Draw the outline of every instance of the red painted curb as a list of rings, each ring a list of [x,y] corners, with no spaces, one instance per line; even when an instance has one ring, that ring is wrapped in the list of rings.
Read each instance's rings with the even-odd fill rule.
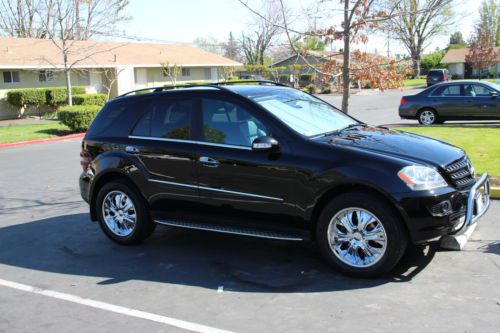
[[[14,147],[30,145],[35,144],[52,142],[68,140],[73,139],[80,138],[84,137],[85,133],[78,133],[76,134],[72,134],[64,136],[44,139],[40,139],[28,141],[25,141],[9,143],[0,144],[0,149]]]

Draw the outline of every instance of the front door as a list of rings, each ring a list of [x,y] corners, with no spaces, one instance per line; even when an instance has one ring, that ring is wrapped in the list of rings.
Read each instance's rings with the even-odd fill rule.
[[[202,132],[197,159],[199,182],[200,201],[204,218],[213,218],[231,224],[246,225],[270,228],[285,221],[289,225],[294,225],[296,212],[295,202],[297,185],[296,171],[286,166],[290,160],[290,147],[281,144],[279,152],[256,152],[251,149],[252,140],[260,136],[273,136],[279,141],[269,124],[264,123],[253,111],[252,107],[228,97],[202,97],[200,101],[202,112],[199,119],[202,123]]]
[[[198,203],[198,194],[196,173],[195,156],[192,149],[193,145],[192,136],[192,123],[194,111],[194,101],[189,98],[170,98],[163,96],[156,96],[151,102],[129,137],[130,141],[129,153],[137,155],[147,172],[149,177],[148,182],[154,194],[151,198],[147,198],[153,211],[161,213],[168,213],[168,217],[176,217],[194,209]]]
[[[473,119],[489,119],[497,117],[500,117],[500,109],[499,102],[497,97],[492,97],[491,94],[493,90],[481,84],[465,84],[464,87],[466,105],[464,110],[467,117]]]

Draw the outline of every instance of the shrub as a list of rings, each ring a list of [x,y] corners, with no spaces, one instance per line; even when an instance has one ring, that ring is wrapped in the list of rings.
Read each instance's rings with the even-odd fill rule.
[[[324,94],[331,94],[332,92],[332,90],[330,86],[329,85],[325,85],[321,87],[321,93]]]
[[[312,94],[316,93],[316,86],[314,84],[311,84],[307,85],[304,89],[304,91],[309,92],[307,93]]]
[[[47,88],[46,91],[46,103],[50,105],[64,104],[67,100],[67,88],[65,87],[53,87],[51,88]],[[85,88],[76,86],[71,88],[72,95],[78,95],[85,94],[86,92]]]
[[[101,106],[105,104],[107,100],[107,96],[104,94],[95,93],[97,94],[86,94],[74,95],[73,98],[73,104],[76,105],[99,105]]]
[[[78,105],[74,106],[62,106],[58,111],[58,118],[60,122],[67,126],[71,129],[75,131],[79,131],[83,132],[87,130],[95,117],[97,113],[101,108],[101,106],[95,105]]]
[[[315,78],[314,74],[308,73],[304,73],[306,74],[301,74],[300,76],[300,80],[302,81],[306,81],[310,82],[314,80]]]
[[[7,92],[7,99],[8,103],[14,106],[20,107],[24,107],[26,105],[38,105],[46,103],[46,98],[45,89],[17,89],[15,90],[11,90]]]

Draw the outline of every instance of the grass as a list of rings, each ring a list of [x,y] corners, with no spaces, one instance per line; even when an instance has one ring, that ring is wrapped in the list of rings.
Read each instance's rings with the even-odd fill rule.
[[[418,79],[408,79],[404,80],[404,84],[403,82],[404,87],[410,87],[421,86],[425,86],[426,84],[426,80],[425,78],[422,78]]]
[[[54,121],[54,122],[38,124],[26,125],[21,125],[0,127],[0,143],[7,143],[23,141],[27,141],[39,139],[42,139],[71,134],[72,132],[67,126],[63,125],[58,122]]]
[[[500,177],[500,125],[496,124],[486,125],[482,124],[478,125],[471,124],[469,125],[449,125],[422,127],[420,126],[408,126],[396,128],[403,131],[411,132],[443,140],[461,148],[464,149],[472,161],[477,173],[488,172],[489,176]]]

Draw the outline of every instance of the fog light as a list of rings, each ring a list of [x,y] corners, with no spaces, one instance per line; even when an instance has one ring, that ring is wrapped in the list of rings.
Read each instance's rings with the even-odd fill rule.
[[[452,205],[450,201],[448,200],[444,200],[446,201],[440,202],[441,203],[435,205],[431,208],[431,212],[433,216],[437,216],[440,217],[448,215],[452,212]]]

